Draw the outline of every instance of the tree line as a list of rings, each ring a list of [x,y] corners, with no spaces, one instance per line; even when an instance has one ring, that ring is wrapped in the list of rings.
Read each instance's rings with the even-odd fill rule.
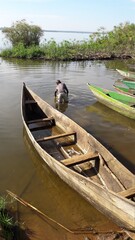
[[[43,36],[44,31],[38,26],[28,24],[24,19],[15,23],[10,27],[6,27],[1,30],[5,35],[6,39],[9,40],[12,45],[12,47],[3,50],[0,54],[1,57],[12,58],[36,59],[55,60],[86,60],[101,59],[124,58],[130,58],[135,56],[135,24],[127,22],[119,24],[118,26],[114,26],[113,30],[109,32],[106,32],[104,27],[99,28],[97,32],[90,34],[88,40],[79,41],[75,40],[73,41],[69,41],[65,40],[57,44],[53,38],[49,41],[45,41],[41,45],[40,41]]]

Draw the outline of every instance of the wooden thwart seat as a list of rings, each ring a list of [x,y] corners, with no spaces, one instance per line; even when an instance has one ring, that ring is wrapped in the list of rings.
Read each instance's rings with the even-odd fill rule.
[[[27,124],[28,124],[41,123],[39,122],[43,123],[42,122],[55,121],[53,117],[49,117],[47,118],[37,119],[28,121]]]
[[[46,137],[45,137],[38,139],[37,140],[38,143],[44,141],[53,140],[58,138],[67,137],[73,135],[74,135],[75,140],[76,142],[76,132],[69,132],[71,133],[66,133],[55,135],[50,136]]]
[[[51,127],[55,125],[55,119],[52,117],[48,117],[50,118],[45,118],[41,119],[31,120],[27,122],[28,126],[30,124],[36,124],[37,123],[38,124],[39,122],[39,125],[31,126],[29,126],[30,131],[38,131],[38,130],[47,128]]]
[[[133,197],[131,196],[135,195],[135,186],[133,187],[132,187],[128,189],[118,193],[120,194],[120,195],[124,197]]]
[[[25,100],[25,104],[32,104],[35,103],[33,104],[37,103],[35,100],[31,99],[32,100]]]
[[[64,165],[69,167],[72,166],[83,163],[85,162],[93,159],[99,157],[98,153],[87,153],[83,155],[77,155],[71,158],[66,159],[62,160],[61,159],[61,163],[65,164]]]

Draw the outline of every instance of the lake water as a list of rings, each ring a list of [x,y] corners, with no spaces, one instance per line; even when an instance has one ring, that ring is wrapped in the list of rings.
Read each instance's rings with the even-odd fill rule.
[[[87,83],[93,83],[109,89],[113,89],[113,84],[121,76],[114,70],[132,62],[130,60],[107,61],[63,62],[54,62],[36,61],[16,60],[12,61],[0,59],[0,144],[0,194],[6,194],[7,189],[13,192],[33,205],[45,214],[59,223],[69,229],[94,229],[99,232],[114,231],[118,229],[117,226],[91,206],[56,176],[48,168],[37,155],[32,148],[24,132],[21,116],[21,94],[23,81],[29,86],[29,87],[50,104],[55,107],[54,96],[55,83],[57,79],[64,81],[67,85],[69,89],[69,102],[67,108],[62,110],[65,114],[75,121],[102,142],[127,168],[133,172],[135,164],[134,158],[135,154],[135,121],[127,118],[100,104],[93,95],[88,88]],[[30,238],[25,239],[56,240],[70,239],[78,240],[90,235],[84,234],[74,235],[66,231],[55,222],[49,221],[28,208],[18,204],[17,207],[20,212],[19,219],[25,222],[25,226],[31,230]]]

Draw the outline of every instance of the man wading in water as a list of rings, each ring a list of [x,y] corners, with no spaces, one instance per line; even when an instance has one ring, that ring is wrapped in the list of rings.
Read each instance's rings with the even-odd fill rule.
[[[54,95],[56,95],[54,96],[58,98],[57,99],[58,103],[67,103],[68,101],[68,94],[69,92],[67,87],[65,83],[63,83],[59,80],[57,80],[56,83],[57,84]]]

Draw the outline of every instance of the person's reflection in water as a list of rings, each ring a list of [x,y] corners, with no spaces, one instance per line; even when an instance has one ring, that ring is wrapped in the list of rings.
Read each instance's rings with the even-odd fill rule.
[[[63,113],[65,112],[68,107],[68,102],[64,102],[60,103],[58,101],[57,102],[55,98],[55,106],[57,110]]]

